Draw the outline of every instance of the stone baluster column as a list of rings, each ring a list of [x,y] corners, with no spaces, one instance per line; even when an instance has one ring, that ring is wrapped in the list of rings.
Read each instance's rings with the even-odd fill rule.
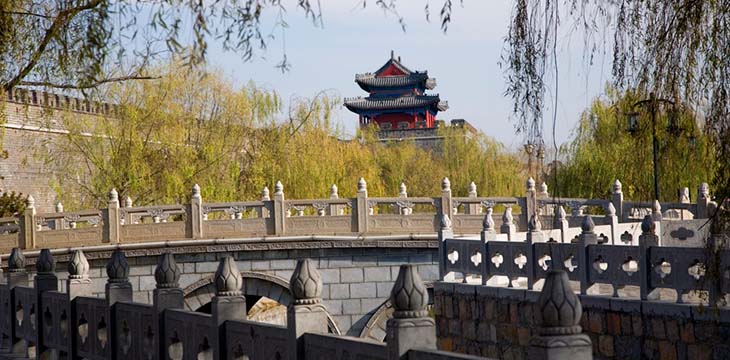
[[[399,187],[399,193],[398,198],[403,200],[400,201],[403,202],[408,197],[406,184],[402,182]],[[393,205],[394,207],[394,211],[396,214],[405,215],[409,215],[408,212],[408,208],[402,206],[398,203],[397,203]]]
[[[639,251],[640,255],[639,264],[639,273],[641,277],[640,290],[640,296],[641,300],[647,300],[657,298],[653,292],[654,289],[649,287],[651,272],[653,269],[650,258],[650,248],[659,245],[658,237],[655,232],[656,230],[656,225],[651,215],[646,215],[641,224],[642,233],[639,237]]]
[[[261,201],[265,203],[263,207],[259,208],[258,214],[260,218],[265,218],[270,216],[269,209],[266,207],[266,203],[270,201],[270,193],[269,188],[265,186],[262,191],[261,197]]]
[[[581,228],[582,232],[579,236],[578,243],[577,259],[581,294],[586,295],[590,287],[588,275],[588,270],[592,265],[591,260],[588,256],[588,245],[597,244],[598,242],[597,236],[594,231],[594,224],[591,215],[585,215],[581,224]]]
[[[567,221],[566,213],[562,205],[558,204],[554,210],[554,218],[553,229],[560,229],[560,243],[567,243],[571,241],[567,237],[569,226],[568,219]]]
[[[483,227],[481,233],[481,240],[485,243],[489,241],[496,240],[496,236],[495,225],[493,217],[493,206],[488,206],[482,224]]]
[[[467,214],[471,214],[473,215],[480,214],[482,209],[481,204],[477,203],[469,203],[465,208],[466,215]],[[477,198],[478,194],[476,185],[473,181],[469,184],[468,193],[468,197],[471,198]]]
[[[109,306],[111,306],[118,302],[131,302],[133,298],[132,286],[129,280],[129,266],[125,255],[123,251],[117,248],[112,254],[106,266],[106,270],[108,278],[105,288],[105,297]]]
[[[274,231],[275,235],[284,235],[286,231],[285,224],[288,211],[285,205],[283,186],[282,181],[277,181],[274,188],[273,210],[274,214],[273,213]]]
[[[59,230],[64,229],[64,219],[65,218],[61,217],[54,221],[54,229]],[[63,213],[64,209],[63,205],[60,201],[56,203],[55,209],[56,213]]]
[[[55,273],[56,263],[49,249],[42,249],[36,263],[36,268],[37,272],[34,281],[34,286],[36,293],[37,313],[42,314],[41,310],[45,308],[42,294],[47,291],[58,291],[58,278]],[[37,337],[36,348],[37,359],[55,358],[58,356],[57,351],[48,349],[44,343],[45,331],[39,330],[36,334]],[[45,316],[36,316],[36,329],[45,329]],[[49,352],[44,354],[47,350]]]
[[[423,349],[436,349],[436,329],[435,322],[427,313],[428,295],[427,289],[417,271],[415,265],[409,264],[400,266],[400,270],[391,292],[390,301],[394,309],[393,318],[388,320],[386,326],[388,360],[406,359],[409,350],[418,348]]]
[[[344,214],[344,210],[342,205],[333,204],[329,204],[329,215],[332,216],[337,216],[342,215]],[[338,190],[337,184],[333,184],[330,189],[330,199],[339,199]]]
[[[2,353],[7,355],[10,358],[20,358],[27,357],[28,353],[28,346],[27,342],[16,334],[16,330],[12,323],[16,319],[14,305],[15,303],[15,293],[14,289],[19,286],[28,286],[29,278],[25,269],[26,261],[21,249],[17,247],[12,249],[8,262],[8,273],[6,273],[6,285],[10,294],[9,305],[10,314],[8,314],[11,322],[10,329],[10,333],[7,339],[2,339]]]
[[[526,239],[527,251],[525,255],[527,258],[527,263],[525,264],[527,275],[527,289],[532,290],[535,280],[535,268],[536,258],[533,244],[537,242],[544,242],[544,236],[541,229],[542,229],[538,211],[536,214],[532,215],[528,224],[528,231]]]
[[[158,342],[159,354],[165,354],[165,343],[162,336],[165,327],[164,322],[164,310],[169,309],[184,309],[184,297],[182,289],[179,286],[179,280],[181,271],[175,260],[174,255],[168,252],[161,254],[158,258],[158,262],[154,274],[156,283],[156,287],[153,291],[153,307],[158,317],[157,328],[155,332],[158,336],[156,338]]]
[[[580,324],[582,313],[582,306],[578,297],[573,292],[566,272],[561,270],[550,270],[547,275],[544,286],[536,304],[536,310],[538,314],[539,327],[536,336],[531,337],[526,357],[530,359],[561,360],[567,359],[574,360],[589,360],[593,359],[591,340],[587,334],[583,334]]]
[[[652,217],[654,221],[661,221],[663,217],[662,215],[661,206],[660,202],[658,200],[654,200],[654,201],[652,205]]]
[[[112,189],[108,194],[108,203],[107,208],[102,210],[103,232],[102,242],[116,244],[120,242],[120,206],[116,189]]]
[[[366,182],[364,178],[360,178],[358,182],[358,186],[356,198],[356,205],[353,218],[356,224],[356,231],[361,234],[367,233],[368,229],[368,219],[370,214],[370,210],[368,202],[368,197],[367,186]]]
[[[124,215],[120,220],[122,225],[128,224],[127,225],[133,224],[132,216],[129,211],[133,204],[131,197],[127,196],[124,202],[124,205],[125,211],[123,211],[123,215]]]
[[[679,195],[679,200],[678,198],[679,203],[684,204],[690,204],[690,195],[689,188],[687,187],[683,187]],[[691,215],[689,215],[689,213],[686,209],[677,210],[679,211],[679,218],[682,220],[692,219]]]
[[[449,217],[453,216],[453,205],[451,185],[450,181],[446,176],[442,181],[442,187],[440,203],[440,211],[439,218],[443,219],[443,215],[447,215]]]
[[[615,209],[619,222],[625,222],[623,203],[624,198],[623,197],[622,189],[622,185],[620,181],[616,179],[613,185],[612,190],[612,197],[611,201]]]
[[[198,239],[202,239],[204,235],[203,201],[201,193],[201,187],[196,183],[192,188],[190,203],[187,207],[188,218],[186,222],[187,229],[186,234],[189,238]]]
[[[29,195],[26,200],[26,208],[21,216],[19,236],[18,239],[18,247],[21,249],[33,249],[35,246],[36,233],[37,229],[36,224],[36,215],[35,202],[33,197]]]
[[[212,301],[211,308],[211,312],[213,324],[216,329],[214,345],[212,346],[214,350],[214,359],[217,360],[227,359],[228,354],[226,352],[224,327],[222,326],[226,320],[246,320],[246,303],[245,298],[242,294],[243,280],[242,276],[233,257],[227,256],[220,260],[218,267],[214,276],[214,280],[217,292]]]
[[[70,315],[69,319],[78,319],[76,312],[75,299],[82,296],[91,296],[91,280],[89,277],[89,264],[82,250],[76,249],[72,254],[67,265],[68,273],[68,278],[66,281],[66,291],[69,301]],[[76,359],[77,350],[79,345],[77,341],[80,338],[77,336],[69,336],[71,342],[70,359]],[[77,329],[79,324],[75,324],[70,320],[67,331],[73,331],[69,329]]]
[[[529,222],[531,217],[536,214],[537,204],[537,200],[536,185],[535,180],[530,176],[526,182],[526,190],[525,201],[524,206],[520,215],[520,226],[525,226],[529,227]]]
[[[291,354],[296,354],[292,358],[300,359],[304,359],[305,353],[304,345],[302,337],[305,333],[321,333],[323,334],[328,332],[328,321],[326,308],[322,303],[321,295],[323,287],[322,277],[320,273],[317,269],[314,262],[309,259],[304,259],[298,261],[290,280],[290,288],[293,298],[293,302],[287,307],[287,324],[288,328],[290,345],[292,350]]]
[[[438,247],[439,261],[438,260],[439,268],[439,277],[442,281],[453,280],[455,275],[453,273],[447,277],[446,267],[447,257],[447,250],[445,246],[445,241],[454,237],[452,226],[452,222],[447,214],[443,214],[441,217],[440,227],[438,233],[438,241],[439,249]]]
[[[618,230],[618,224],[619,220],[616,215],[616,211],[615,207],[613,203],[609,202],[606,207],[606,221],[611,227],[611,238],[610,245],[617,244],[621,244],[619,231]]]
[[[502,224],[500,228],[500,233],[507,234],[508,241],[513,241],[515,236],[516,230],[512,213],[512,207],[507,207],[502,217]]]

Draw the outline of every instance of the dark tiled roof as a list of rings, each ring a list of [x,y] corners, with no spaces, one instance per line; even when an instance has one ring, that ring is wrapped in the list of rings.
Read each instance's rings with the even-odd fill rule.
[[[418,96],[404,96],[393,98],[373,98],[369,97],[365,98],[361,97],[345,99],[344,104],[350,111],[367,110],[386,110],[395,109],[416,108],[432,106],[439,111],[445,111],[448,107],[448,102],[440,100],[439,95],[420,95]]]
[[[400,61],[395,58],[393,54],[391,54],[391,58],[382,66],[374,73],[378,74],[383,71],[389,66],[392,65],[394,66],[403,72],[407,74],[413,73],[412,72],[412,71],[403,65]]]
[[[365,91],[369,91],[373,88],[404,87],[409,86],[420,85],[427,89],[433,89],[436,85],[435,79],[429,78],[427,72],[415,72],[408,75],[394,76],[388,76],[376,77],[374,73],[357,74],[355,80],[358,85]]]

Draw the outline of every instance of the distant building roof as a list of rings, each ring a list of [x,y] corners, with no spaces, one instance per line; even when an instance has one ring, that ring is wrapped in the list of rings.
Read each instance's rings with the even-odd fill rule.
[[[364,90],[369,92],[374,88],[403,87],[414,86],[420,86],[428,90],[435,88],[436,82],[434,78],[429,78],[427,72],[413,72],[407,75],[383,76],[379,77],[373,73],[357,74],[355,78],[356,83]]]
[[[345,99],[344,104],[348,109],[354,112],[366,110],[386,110],[393,109],[418,108],[430,106],[434,106],[439,111],[445,111],[448,107],[448,102],[440,100],[439,95],[416,95],[414,96],[402,96],[394,98],[382,98],[360,97]]]

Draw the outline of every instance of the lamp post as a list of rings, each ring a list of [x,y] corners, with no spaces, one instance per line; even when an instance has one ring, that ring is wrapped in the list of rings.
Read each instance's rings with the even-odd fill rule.
[[[653,146],[653,165],[654,187],[654,199],[659,201],[658,161],[658,144],[656,128],[656,117],[657,105],[660,103],[669,104],[673,106],[676,104],[673,101],[661,98],[657,98],[653,92],[650,95],[649,99],[641,100],[633,104],[632,108],[642,107],[648,105],[651,115]],[[638,130],[639,112],[633,112],[628,115],[628,130],[632,135]],[[676,124],[670,124],[671,126]]]

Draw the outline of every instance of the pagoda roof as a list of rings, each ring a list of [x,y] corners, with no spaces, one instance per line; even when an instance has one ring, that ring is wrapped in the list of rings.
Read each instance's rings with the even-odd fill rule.
[[[356,74],[355,81],[364,91],[370,91],[374,88],[389,88],[415,86],[420,86],[428,90],[435,88],[436,82],[434,78],[429,78],[427,72],[412,72],[406,75],[384,76],[377,76],[377,73]]]
[[[433,107],[438,111],[444,111],[448,109],[448,102],[440,100],[439,95],[414,95],[412,96],[405,96],[390,98],[384,98],[360,97],[345,99],[344,104],[348,109],[355,112],[359,111],[376,110],[384,110],[403,109],[429,107]]]

